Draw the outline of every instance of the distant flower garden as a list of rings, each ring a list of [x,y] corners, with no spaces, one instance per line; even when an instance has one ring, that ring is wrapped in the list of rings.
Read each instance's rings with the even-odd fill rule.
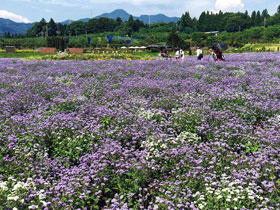
[[[153,58],[146,56],[146,57],[138,55],[134,55],[129,53],[113,53],[109,52],[111,53],[93,54],[67,54],[63,53],[59,54],[49,55],[39,56],[41,57],[36,56],[32,57],[32,56],[25,59],[26,60],[89,60],[93,61],[98,60],[154,60]]]
[[[111,60],[87,61],[24,61],[20,59],[0,59],[0,209],[171,209],[200,209],[204,210],[223,209],[280,209],[280,54],[265,53],[263,54],[242,54],[228,55],[226,62],[214,62],[206,58],[199,63],[195,57],[188,57],[183,61],[167,61],[159,60],[147,61]]]

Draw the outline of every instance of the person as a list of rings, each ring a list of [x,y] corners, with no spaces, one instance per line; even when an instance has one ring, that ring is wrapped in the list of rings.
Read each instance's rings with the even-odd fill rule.
[[[192,54],[192,51],[190,47],[189,49],[189,56],[193,55]]]
[[[213,52],[212,52],[214,60],[216,61],[219,60],[217,61],[221,61],[225,60],[224,55],[223,55],[221,50],[218,48],[217,49],[213,49]]]
[[[180,51],[178,49],[175,53],[175,56],[176,60],[180,58]]]
[[[184,52],[181,48],[180,50],[180,56],[183,61],[184,58]]]
[[[197,51],[196,49],[197,55],[197,59],[200,60],[203,58],[203,51],[199,48],[201,47],[197,47]]]
[[[163,58],[168,59],[169,58],[168,51],[160,51],[160,57]]]

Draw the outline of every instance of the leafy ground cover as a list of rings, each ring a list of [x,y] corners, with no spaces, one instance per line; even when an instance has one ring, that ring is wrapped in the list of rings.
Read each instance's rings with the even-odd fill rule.
[[[25,61],[21,59],[0,59],[0,209],[201,209],[205,210],[224,209],[280,209],[280,55],[275,53],[227,55],[227,62],[197,61],[195,57],[188,57],[183,61],[170,60],[138,61]]]

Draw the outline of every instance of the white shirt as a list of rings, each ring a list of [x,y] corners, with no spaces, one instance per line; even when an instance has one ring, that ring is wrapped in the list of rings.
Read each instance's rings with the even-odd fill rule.
[[[197,56],[200,56],[198,55],[202,54],[202,50],[201,49],[197,49],[196,52],[197,52]]]

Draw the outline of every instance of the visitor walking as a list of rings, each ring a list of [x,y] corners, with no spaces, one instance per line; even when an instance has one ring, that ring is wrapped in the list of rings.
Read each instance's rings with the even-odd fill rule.
[[[196,54],[197,52],[197,59],[200,60],[203,58],[203,53],[202,49],[199,48],[201,47],[197,47]]]

